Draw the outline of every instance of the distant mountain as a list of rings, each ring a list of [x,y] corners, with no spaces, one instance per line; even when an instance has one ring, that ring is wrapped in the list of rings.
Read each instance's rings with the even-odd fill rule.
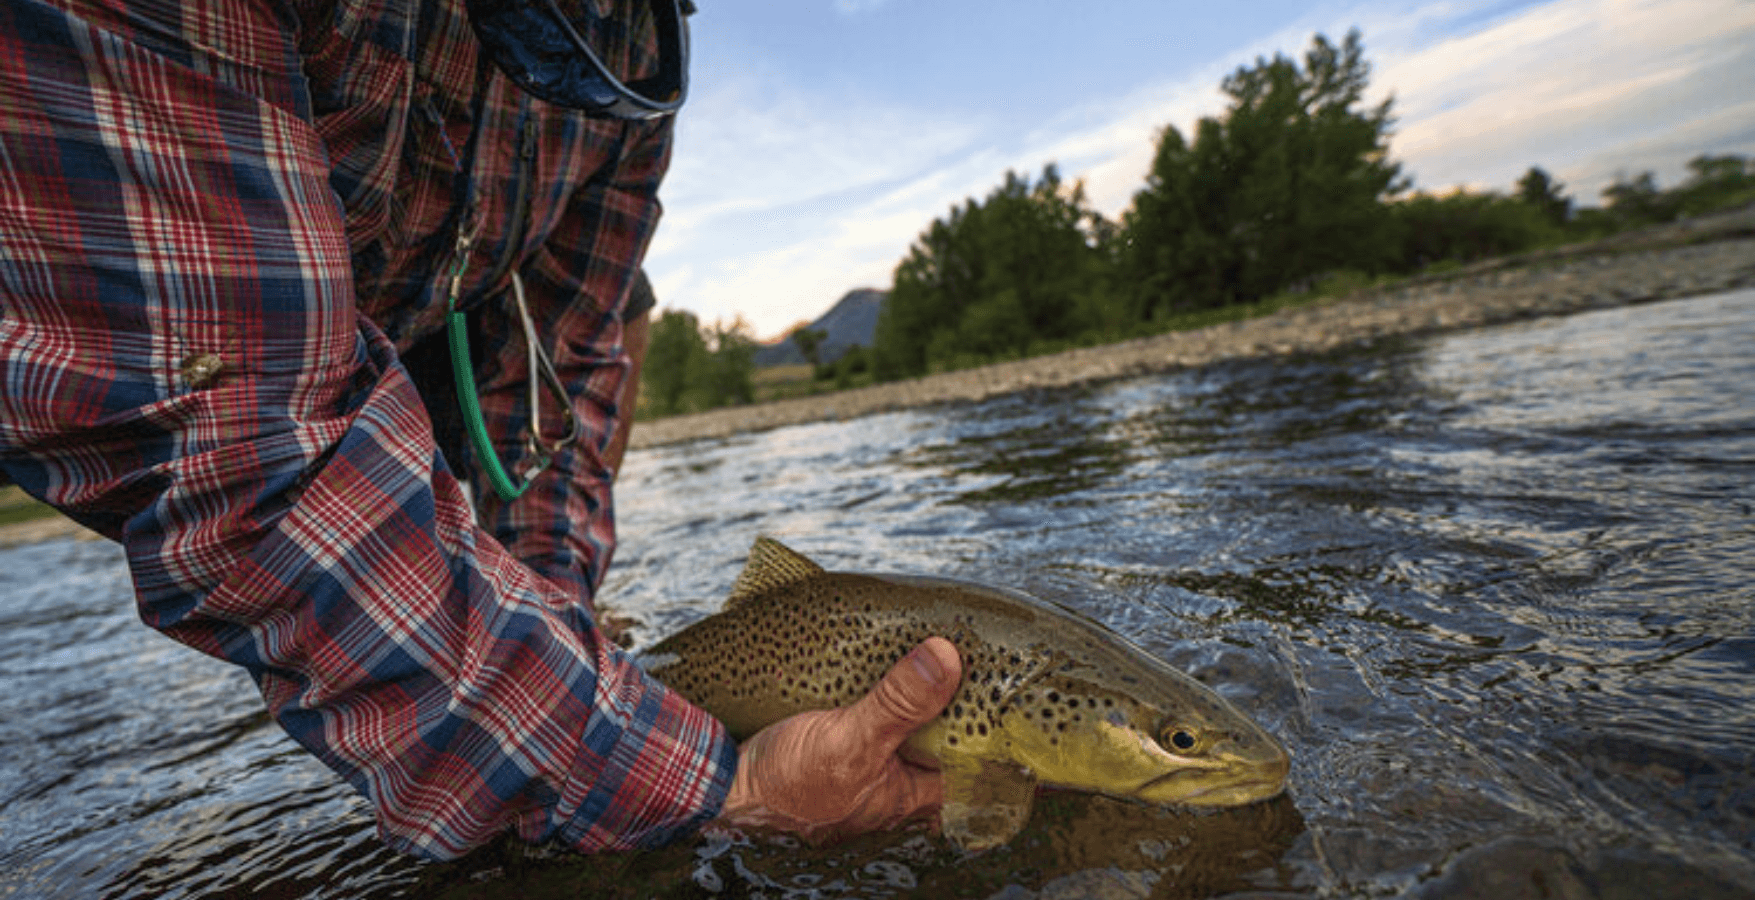
[[[849,292],[829,310],[807,327],[828,333],[819,351],[821,361],[827,363],[837,360],[855,345],[868,347],[872,345],[879,316],[888,293],[875,289],[856,289]],[[806,360],[794,342],[788,338],[758,349],[754,360],[757,367],[804,364]]]

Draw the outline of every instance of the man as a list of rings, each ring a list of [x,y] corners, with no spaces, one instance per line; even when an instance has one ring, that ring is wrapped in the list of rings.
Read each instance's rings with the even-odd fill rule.
[[[444,859],[508,832],[585,851],[654,846],[719,819],[821,834],[885,827],[935,808],[941,793],[934,773],[907,768],[893,750],[944,707],[961,674],[954,647],[928,640],[855,708],[793,718],[735,748],[718,723],[645,676],[596,628],[591,600],[613,549],[609,462],[629,365],[621,313],[658,214],[656,190],[670,151],[669,119],[616,120],[565,108],[521,88],[484,52],[462,0],[0,0],[0,472],[126,549],[142,620],[183,643],[246,667],[284,730],[371,799],[383,839],[402,850]],[[662,5],[616,0],[611,14],[578,19],[612,71],[637,78],[658,68]],[[478,527],[454,473],[466,470],[478,485],[498,467],[514,499],[482,490]],[[465,377],[450,383],[434,345],[449,328],[468,340]],[[479,432],[444,459],[422,391],[445,429]],[[453,412],[456,395],[478,395],[479,426]],[[400,359],[418,360],[419,385]]]

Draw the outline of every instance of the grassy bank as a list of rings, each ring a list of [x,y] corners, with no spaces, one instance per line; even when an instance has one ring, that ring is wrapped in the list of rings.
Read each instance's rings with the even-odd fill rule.
[[[16,486],[0,487],[0,526],[33,521],[58,515],[52,508],[34,499]]]

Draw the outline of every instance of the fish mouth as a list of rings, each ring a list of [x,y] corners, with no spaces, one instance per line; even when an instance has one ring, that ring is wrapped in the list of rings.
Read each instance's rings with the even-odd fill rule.
[[[1183,796],[1179,802],[1195,806],[1237,806],[1273,798],[1284,792],[1284,781],[1277,779],[1260,779],[1216,785]]]
[[[1174,770],[1146,781],[1135,790],[1135,796],[1154,802],[1201,806],[1236,806],[1268,799],[1283,793],[1287,771],[1286,765],[1245,764],[1191,767]]]

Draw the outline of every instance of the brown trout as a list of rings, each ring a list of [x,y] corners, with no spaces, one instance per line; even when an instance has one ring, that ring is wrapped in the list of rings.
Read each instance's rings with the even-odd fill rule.
[[[920,641],[935,634],[955,643],[964,665],[963,681],[948,710],[909,739],[903,751],[940,767],[946,792],[940,819],[945,837],[961,848],[984,849],[1006,842],[1024,826],[1038,785],[1098,793],[1163,805],[1237,806],[1280,794],[1290,765],[1286,752],[1274,738],[1212,690],[1092,621],[1025,594],[947,579],[831,572],[769,538],[758,538],[722,612],[696,623],[650,648],[643,661],[653,675],[723,721],[739,741],[794,712],[850,705]]]

